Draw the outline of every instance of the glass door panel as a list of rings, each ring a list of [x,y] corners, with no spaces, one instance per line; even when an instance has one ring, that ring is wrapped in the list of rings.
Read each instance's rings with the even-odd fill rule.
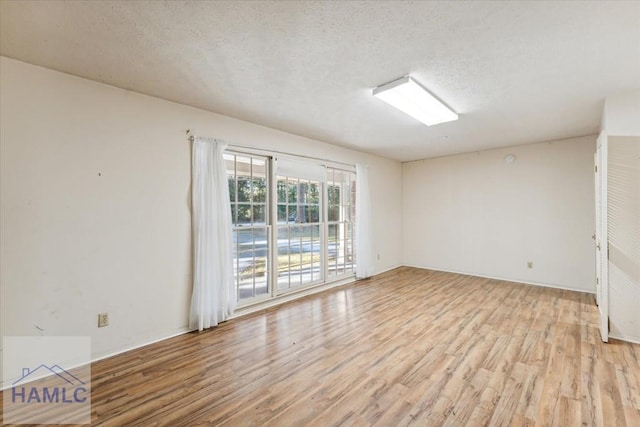
[[[278,218],[278,258],[277,262],[278,274],[278,291],[283,292],[323,280],[322,267],[322,251],[321,214],[322,182],[287,176],[277,176],[278,202],[277,206]]]
[[[256,298],[270,295],[270,260],[269,255],[270,247],[269,243],[268,202],[267,194],[268,190],[267,158],[258,156],[240,155],[228,153],[224,155],[228,178],[233,228],[233,246],[234,277],[236,285],[238,302],[242,304]]]

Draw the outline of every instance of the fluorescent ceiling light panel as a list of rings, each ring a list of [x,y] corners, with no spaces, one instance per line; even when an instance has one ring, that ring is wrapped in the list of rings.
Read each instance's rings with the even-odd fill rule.
[[[458,114],[447,107],[409,76],[406,76],[378,87],[373,90],[373,95],[379,98],[401,111],[409,115],[428,126],[446,122],[453,121],[458,119]]]

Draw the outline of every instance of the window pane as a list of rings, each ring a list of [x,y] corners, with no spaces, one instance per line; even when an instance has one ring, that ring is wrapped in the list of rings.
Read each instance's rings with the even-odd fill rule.
[[[253,297],[254,293],[253,285],[254,281],[255,267],[254,261],[253,236],[249,228],[238,233],[238,248],[237,259],[238,293],[238,297],[240,300]]]
[[[298,188],[298,194],[299,192],[298,201],[300,203],[307,203],[307,201],[310,197],[309,184],[309,182],[305,180],[300,180]]]
[[[316,205],[320,203],[320,194],[319,183],[315,182],[311,182],[309,188],[309,196],[307,200],[307,203],[312,204],[316,204]]]
[[[278,290],[285,290],[289,288],[289,273],[288,269],[289,263],[289,228],[285,226],[286,227],[278,227],[278,240],[277,244],[278,262]]]
[[[286,222],[287,220],[287,210],[286,205],[282,204],[278,204],[277,209],[277,219],[278,223]]]
[[[267,275],[265,272],[261,272],[259,271],[256,275],[255,292],[256,296],[264,295],[268,294]]]
[[[251,222],[251,204],[237,204],[237,225],[249,225]]]
[[[290,232],[290,239],[289,246],[291,254],[299,254],[301,251],[301,241],[300,237],[301,237],[300,227],[291,227]]]
[[[255,228],[252,230],[254,237],[254,243],[255,257],[259,258],[264,260],[268,255],[268,231],[266,227],[264,228]],[[266,266],[263,268],[266,269]]]
[[[268,250],[267,229],[266,228],[241,229],[237,231],[236,236],[237,245],[236,260],[238,283],[238,295],[240,300],[254,297],[259,294],[268,293]]]
[[[266,223],[265,218],[265,205],[253,205],[253,223],[258,225]]]
[[[319,206],[309,206],[308,209],[308,222],[312,223],[316,223],[320,222],[320,211]]]
[[[232,223],[235,225],[237,222],[237,218],[236,214],[237,212],[237,208],[235,204],[231,204],[231,213]]]
[[[251,201],[251,180],[244,176],[239,176],[237,184],[237,193],[238,191],[237,200],[239,202],[247,202],[247,203]]]
[[[303,223],[305,224],[309,222],[309,219],[308,206],[304,205],[299,205],[298,207],[298,211],[297,218],[298,222]]]
[[[265,228],[253,229],[254,239],[254,255],[255,277],[255,295],[266,294],[268,291],[267,281],[268,275],[268,250],[267,229]]]
[[[301,284],[300,267],[301,241],[300,242],[301,228],[297,226],[291,226],[289,230],[289,258],[288,263],[285,267],[289,274],[290,287],[298,286]]]
[[[320,212],[321,184],[317,182],[289,177],[279,177],[279,181],[283,186],[286,181],[287,192],[286,199],[288,203],[279,207],[279,218],[286,214],[286,223],[290,225],[287,230],[279,227],[279,246],[285,243],[288,249],[288,257],[279,256],[278,263],[279,276],[278,289],[283,290],[321,280],[322,276],[321,266],[320,235],[320,226],[311,224],[320,222]],[[281,211],[286,205],[286,212]],[[286,240],[282,238],[286,232]]]
[[[277,184],[277,202],[280,203],[286,203],[287,201],[287,185],[286,180],[278,179]]]
[[[267,186],[266,185],[266,179],[262,178],[257,178],[259,179],[253,178],[253,203],[265,203],[266,201]]]
[[[288,257],[289,251],[289,227],[285,226],[281,226],[283,227],[278,227],[278,244],[277,248],[278,256],[283,255],[287,255]]]
[[[330,207],[339,205],[339,188],[335,185],[330,185],[328,189],[328,204]]]
[[[277,281],[277,289],[280,291],[284,291],[288,289],[289,289],[290,285],[289,280],[289,276],[288,272],[283,271],[279,273]]]
[[[297,181],[295,181],[287,180],[287,201],[290,203],[296,203],[297,201],[297,196],[298,192]]]
[[[290,204],[289,206],[288,204],[288,217],[287,221],[290,222],[294,222],[292,223],[298,222],[298,206],[294,204]]]
[[[339,207],[337,206],[329,206],[328,209],[328,221],[332,222],[339,221],[340,217],[339,212]]]
[[[313,246],[313,251],[315,258],[313,265],[313,281],[321,280],[321,246],[319,238],[318,240],[314,241]]]
[[[229,176],[228,178],[228,182],[230,199],[231,203],[235,202],[236,198],[236,189],[235,176]]]
[[[335,241],[337,238],[337,225],[335,224],[329,224],[328,227],[328,237],[329,241]]]

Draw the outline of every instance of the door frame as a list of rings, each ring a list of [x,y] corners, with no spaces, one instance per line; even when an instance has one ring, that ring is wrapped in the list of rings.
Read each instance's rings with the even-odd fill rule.
[[[596,292],[595,296],[597,305],[601,305],[600,298],[600,284],[601,270],[600,255],[598,249],[598,240],[600,236],[599,226],[600,222],[600,186],[598,170],[599,164],[599,153],[596,145],[596,150],[594,153],[594,168],[595,202],[595,216],[594,233],[592,237],[594,241],[595,279],[595,284]]]
[[[596,146],[595,181],[595,194],[596,206],[595,217],[596,221],[595,234],[596,272],[596,300],[598,305],[599,319],[599,326],[602,342],[608,342],[609,324],[609,305],[608,256],[608,193],[607,188],[608,182],[607,178],[608,148],[608,139],[607,135],[603,130],[597,138]]]

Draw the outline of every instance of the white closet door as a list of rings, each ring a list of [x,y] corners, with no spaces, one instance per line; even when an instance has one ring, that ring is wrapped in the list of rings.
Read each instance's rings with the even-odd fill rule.
[[[635,342],[640,342],[640,136],[619,136],[607,135],[607,194],[608,282],[609,336]]]

